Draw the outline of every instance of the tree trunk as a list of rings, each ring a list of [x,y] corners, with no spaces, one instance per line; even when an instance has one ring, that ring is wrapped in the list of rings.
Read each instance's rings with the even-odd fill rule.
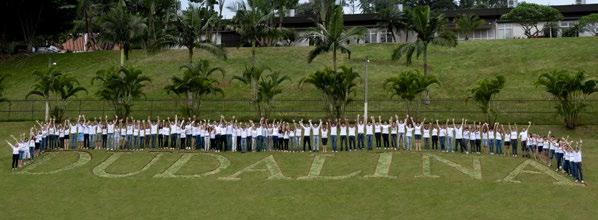
[[[120,66],[122,67],[124,66],[125,58],[125,52],[122,44],[121,43],[120,52]]]
[[[335,74],[337,70],[336,57],[336,47],[334,47],[333,52],[333,69],[335,72]]]
[[[47,122],[49,118],[49,111],[50,107],[49,102],[49,97],[47,97],[45,101],[45,121]]]
[[[188,91],[187,94],[187,109],[188,107],[187,111],[189,118],[195,110],[193,104],[193,96],[192,92]]]
[[[428,74],[428,52],[427,54],[428,45],[426,44],[424,45],[423,58],[424,62],[423,66],[424,72],[424,76],[427,76]],[[430,100],[429,93],[428,89],[426,88],[425,92],[424,90],[423,104],[427,105],[430,104]]]
[[[189,64],[193,63],[193,49],[192,47],[188,47],[188,60]]]
[[[256,56],[255,45],[256,45],[255,41],[252,41],[252,46],[251,51],[252,55],[252,59],[251,61],[252,67],[255,67],[256,63]]]

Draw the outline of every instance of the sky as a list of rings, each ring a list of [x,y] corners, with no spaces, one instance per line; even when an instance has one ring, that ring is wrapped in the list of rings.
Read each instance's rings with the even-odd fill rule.
[[[525,0],[525,2],[546,5],[568,5],[575,4],[575,0]],[[225,0],[225,7],[224,11],[223,12],[225,18],[230,18],[234,16],[234,12],[231,11],[225,8],[230,5],[231,5],[240,0]],[[181,8],[184,9],[188,6],[189,1],[187,0],[180,0],[181,2]],[[586,4],[594,4],[598,3],[598,0],[586,0]],[[306,2],[309,0],[299,0],[300,3]],[[524,2],[523,0],[519,0],[519,2]]]

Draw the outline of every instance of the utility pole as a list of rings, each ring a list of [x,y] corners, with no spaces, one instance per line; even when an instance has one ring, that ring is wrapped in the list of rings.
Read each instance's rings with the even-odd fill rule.
[[[364,86],[364,120],[367,121],[368,113],[368,64],[370,61],[368,57],[366,55],[366,60],[364,64],[365,65],[365,69]]]

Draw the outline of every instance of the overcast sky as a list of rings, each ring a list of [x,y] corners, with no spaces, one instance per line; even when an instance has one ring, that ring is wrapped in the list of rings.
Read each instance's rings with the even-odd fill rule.
[[[525,0],[525,1],[526,2],[547,5],[568,5],[575,4],[575,0]],[[224,11],[223,13],[225,18],[230,18],[235,14],[232,12],[225,8],[241,0],[225,0],[225,7]],[[180,0],[182,9],[185,9],[188,5],[189,1],[187,0]],[[588,4],[593,4],[598,3],[598,0],[586,0],[587,5]],[[300,3],[309,1],[307,0],[299,0]],[[521,0],[518,2],[524,2]]]

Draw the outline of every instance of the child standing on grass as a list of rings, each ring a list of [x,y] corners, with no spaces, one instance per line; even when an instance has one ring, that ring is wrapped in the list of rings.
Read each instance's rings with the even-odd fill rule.
[[[16,170],[18,168],[19,164],[19,151],[18,142],[15,142],[15,144],[13,144],[7,140],[5,140],[7,144],[11,147],[12,151],[12,159],[11,168],[12,170]]]
[[[430,148],[430,128],[432,125],[432,123],[429,123],[429,125],[424,125],[423,130],[424,149],[425,150],[429,150]]]
[[[421,151],[421,145],[422,131],[422,127],[425,123],[425,118],[419,124],[415,122],[414,121],[412,117],[411,119],[411,123],[413,124],[415,140],[415,150],[417,151]]]
[[[502,155],[502,135],[503,137],[502,133],[503,131],[499,127],[500,124],[499,123],[495,123],[495,141],[496,151],[496,155]]]
[[[352,151],[357,149],[356,146],[356,128],[357,124],[350,124],[348,125],[348,129],[349,147],[349,151]]]

